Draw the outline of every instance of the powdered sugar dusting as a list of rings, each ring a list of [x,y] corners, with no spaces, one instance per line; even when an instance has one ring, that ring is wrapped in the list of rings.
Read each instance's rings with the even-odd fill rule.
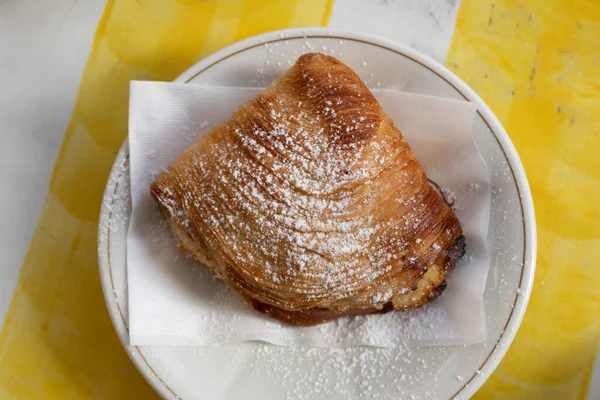
[[[284,400],[341,399],[355,398],[364,399],[438,399],[434,385],[427,387],[422,386],[424,382],[432,381],[439,377],[440,369],[449,354],[446,349],[441,349],[426,362],[411,350],[356,348],[318,349],[296,348],[284,348],[266,345],[255,345],[248,349],[229,348],[227,356],[230,367],[243,364],[242,373],[249,373],[269,387],[278,388]],[[211,357],[211,349],[196,348],[190,351],[197,357]],[[260,396],[261,390],[247,395]]]
[[[122,230],[126,225],[131,214],[131,205],[129,196],[111,196],[103,205],[104,211],[99,222],[99,240],[103,241],[108,239],[108,232]],[[124,175],[128,175],[129,171],[129,159],[124,159],[121,164],[116,167],[112,172],[107,183],[107,192],[115,191],[119,184],[121,190],[126,193],[130,192],[130,179],[123,179]]]
[[[235,279],[229,279],[227,270],[217,271],[240,291],[257,293],[275,306],[314,307],[343,306],[349,299],[365,308],[381,308],[406,288],[415,285],[420,276],[404,274],[394,283],[385,278],[405,270],[419,268],[426,270],[436,258],[411,248],[412,238],[422,232],[438,235],[444,248],[437,243],[432,247],[436,254],[446,250],[458,233],[454,225],[443,229],[431,223],[426,204],[427,188],[422,175],[414,171],[413,156],[400,134],[378,127],[383,123],[375,102],[368,90],[361,85],[348,86],[367,104],[359,113],[355,108],[345,109],[343,98],[336,95],[321,96],[323,82],[335,83],[336,76],[330,72],[324,80],[305,72],[299,73],[305,84],[301,92],[268,90],[240,109],[234,118],[202,139],[169,173],[173,182],[162,184],[161,201],[164,208],[189,236],[192,243],[205,243],[209,257],[221,260],[218,267],[235,269]],[[388,174],[397,175],[396,182],[385,178]]]

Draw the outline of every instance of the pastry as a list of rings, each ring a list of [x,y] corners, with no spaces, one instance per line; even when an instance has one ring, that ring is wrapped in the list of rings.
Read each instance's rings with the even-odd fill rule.
[[[302,326],[316,325],[347,315],[378,313],[418,307],[438,297],[446,287],[446,276],[464,252],[464,241],[459,221],[440,195],[431,187],[423,170],[402,135],[361,80],[350,68],[333,57],[318,53],[302,55],[289,70],[255,98],[242,106],[228,121],[199,138],[151,184],[151,192],[186,255],[205,265],[235,290],[254,309],[286,323]]]

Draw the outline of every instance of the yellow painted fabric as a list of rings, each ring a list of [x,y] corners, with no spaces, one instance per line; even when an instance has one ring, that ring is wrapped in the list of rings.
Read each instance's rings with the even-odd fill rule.
[[[595,360],[600,332],[600,2],[589,0],[528,0],[462,0],[447,65],[479,93],[500,119],[518,150],[528,175],[536,207],[539,247],[535,285],[524,321],[511,348],[497,370],[475,397],[483,399],[584,399]]]
[[[48,196],[20,276],[0,337],[0,399],[112,399],[152,399],[157,397],[130,362],[120,344],[109,319],[101,290],[97,265],[96,234],[101,197],[111,165],[126,135],[129,80],[171,80],[201,58],[226,45],[254,34],[294,26],[326,25],[331,11],[333,0],[206,0],[109,0],[97,30],[74,109],[54,171]]]

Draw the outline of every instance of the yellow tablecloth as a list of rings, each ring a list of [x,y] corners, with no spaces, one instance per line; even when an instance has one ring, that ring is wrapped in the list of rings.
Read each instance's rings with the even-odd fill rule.
[[[198,60],[229,43],[266,31],[294,26],[327,25],[334,0],[261,1],[257,0],[165,0],[157,1],[109,0],[95,37],[73,113],[52,178],[50,190],[0,336],[0,399],[149,399],[157,397],[129,361],[112,328],[101,292],[96,261],[96,233],[101,196],[110,167],[126,134],[128,85],[130,79],[170,80]],[[600,1],[560,1],[462,0],[447,65],[479,93],[503,122],[522,158],[531,183],[538,222],[539,248],[536,282],[527,314],[515,341],[501,365],[476,396],[482,398],[562,399],[585,398],[600,334],[600,209]]]

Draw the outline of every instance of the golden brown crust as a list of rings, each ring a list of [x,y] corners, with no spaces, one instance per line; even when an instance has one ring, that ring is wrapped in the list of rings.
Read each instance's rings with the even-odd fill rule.
[[[456,263],[464,246],[460,224],[448,206],[427,181],[425,173],[402,136],[368,89],[351,69],[332,57],[317,53],[301,56],[296,64],[262,93],[244,105],[222,126],[213,129],[185,151],[151,186],[151,191],[186,254],[209,267],[232,287],[254,308],[286,323],[307,326],[329,321],[344,315],[363,314],[418,307],[439,296],[445,287],[445,275]]]

